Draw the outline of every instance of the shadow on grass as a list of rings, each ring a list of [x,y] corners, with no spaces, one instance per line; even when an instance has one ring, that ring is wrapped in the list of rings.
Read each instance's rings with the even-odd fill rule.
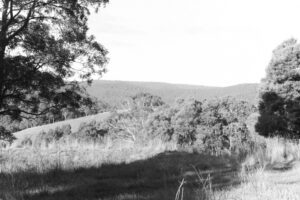
[[[277,162],[270,164],[266,166],[266,170],[273,171],[278,171],[282,172],[290,170],[293,168],[294,168],[295,162],[296,164],[295,160],[290,160],[292,161],[285,161]]]
[[[184,187],[184,191],[185,199],[200,199],[198,195],[199,191],[197,189],[201,186],[199,182],[194,167],[199,171],[201,176],[205,178],[210,174],[213,188],[220,188],[234,185],[239,183],[236,173],[239,168],[238,164],[234,158],[226,157],[216,157],[205,155],[195,154],[191,154],[183,152],[166,152],[146,160],[142,160],[127,164],[123,164],[113,165],[115,164],[104,165],[98,168],[83,168],[70,171],[64,171],[57,169],[41,174],[30,172],[25,172],[14,174],[0,174],[0,188],[6,188],[6,190],[13,190],[15,195],[16,194],[23,199],[30,199],[34,200],[47,199],[52,200],[67,199],[77,200],[112,199],[174,199],[179,183],[183,178],[187,181]],[[0,199],[6,199],[5,192],[0,192]]]

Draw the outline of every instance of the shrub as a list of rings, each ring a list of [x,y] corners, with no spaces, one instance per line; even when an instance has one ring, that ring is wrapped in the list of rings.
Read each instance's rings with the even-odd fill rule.
[[[93,121],[89,123],[85,123],[85,122],[80,124],[78,131],[71,134],[70,135],[70,139],[75,140],[79,142],[102,142],[104,137],[105,137],[108,132],[108,130],[107,129],[103,129],[100,125],[100,123],[95,122],[97,121]]]
[[[11,132],[6,129],[2,126],[0,126],[0,141],[5,141],[11,143],[16,139],[12,134]]]
[[[26,137],[22,140],[21,145],[22,147],[31,146],[33,145],[33,142],[31,138],[27,137]]]
[[[59,141],[61,140],[65,140],[66,137],[70,135],[71,135],[71,126],[68,124],[60,127],[56,127],[53,131],[53,129],[50,129],[48,132],[42,131],[36,136],[34,143],[35,146],[39,147],[43,145],[44,145],[47,147],[50,143],[54,143]]]
[[[130,97],[125,101],[124,100],[123,105],[129,110],[143,110],[150,111],[150,112],[161,106],[162,106],[165,104],[162,100],[161,97],[153,95],[149,93],[144,93],[142,92]]]
[[[247,102],[228,97],[225,98],[209,100],[206,100],[201,102],[193,99],[187,100],[178,100],[174,105],[161,107],[149,115],[146,128],[149,138],[159,137],[166,141],[174,140],[179,146],[184,147],[193,146],[194,149],[199,152],[207,152],[215,154],[219,154],[224,151],[237,152],[244,148],[250,149],[252,138],[250,138],[250,133],[245,123],[249,116],[256,111],[255,107]]]
[[[153,138],[158,137],[165,141],[170,141],[172,140],[181,146],[192,145],[195,140],[196,140],[197,128],[200,122],[199,120],[202,112],[201,102],[196,100],[191,99],[189,100],[181,100],[176,102],[172,107],[168,106],[164,106],[152,113],[149,117],[147,121],[146,130],[148,137]]]
[[[173,126],[172,125],[172,120],[173,114],[169,107],[162,107],[162,108],[151,114],[148,118],[146,126],[147,131],[146,131],[149,138],[149,139],[160,138],[162,141],[167,142],[171,141],[172,139],[175,140],[174,133],[175,131]]]

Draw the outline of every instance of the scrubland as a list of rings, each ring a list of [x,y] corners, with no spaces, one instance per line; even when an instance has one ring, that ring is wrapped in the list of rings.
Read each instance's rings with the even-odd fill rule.
[[[17,140],[11,145],[2,146],[0,153],[0,199],[6,200],[23,199],[85,199],[92,200],[96,199],[119,200],[131,199],[220,200],[254,200],[259,199],[289,200],[300,199],[299,193],[300,177],[300,146],[298,141],[285,140],[281,138],[265,138],[257,135],[254,131],[253,126],[256,117],[252,113],[251,107],[244,103],[233,103],[229,100],[218,102],[179,101],[174,107],[167,107],[158,103],[160,99],[154,99],[159,108],[134,108],[125,112],[100,115],[95,116],[94,121],[85,121],[79,126],[80,119],[63,125],[59,123],[46,127],[37,127],[38,131],[22,135],[16,132]],[[137,106],[141,103],[132,102]]]
[[[237,199],[244,200],[268,199],[273,200],[299,200],[300,178],[300,165],[298,161],[300,157],[300,145],[286,142],[279,138],[265,140],[265,147],[257,147],[256,151],[241,160],[234,156],[230,155],[213,156],[179,150],[174,143],[165,143],[159,140],[151,141],[147,144],[140,144],[129,141],[108,141],[102,145],[90,143],[82,144],[74,142],[67,145],[56,143],[51,144],[46,147],[37,148],[33,147],[9,148],[1,150],[0,197],[4,199],[177,199],[196,199],[219,200],[224,199],[233,200]],[[181,181],[183,181],[183,186],[179,188]]]

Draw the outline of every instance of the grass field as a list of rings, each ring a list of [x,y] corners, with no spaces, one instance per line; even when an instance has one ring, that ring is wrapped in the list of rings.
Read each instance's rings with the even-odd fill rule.
[[[151,140],[146,143],[142,143],[125,140],[107,140],[104,144],[90,143],[79,143],[75,141],[67,144],[53,143],[46,147],[20,147],[14,144],[12,147],[0,150],[0,199],[7,200],[47,199],[52,200],[84,199],[89,200],[103,199],[110,200],[140,199],[147,200],[157,199],[176,200],[262,200],[300,200],[300,166],[299,162],[300,154],[300,145],[296,143],[285,143],[281,138],[267,139],[258,137],[259,142],[265,140],[265,146],[260,146],[251,154],[243,158],[231,155],[216,156],[180,151],[176,144],[163,142],[159,140]],[[43,126],[17,133],[17,143],[25,137],[32,137],[42,130],[46,131],[65,124],[70,124],[73,132],[77,130],[80,122],[105,119],[110,113],[103,113],[98,115]]]
[[[171,144],[160,143],[159,141],[154,141],[146,145],[141,145],[129,143],[125,144],[122,140],[122,145],[117,143],[110,146],[95,146],[91,145],[67,147],[55,147],[44,149],[35,150],[31,148],[23,149],[9,149],[2,152],[1,157],[2,161],[0,167],[1,172],[0,185],[1,190],[0,198],[7,199],[125,199],[174,199],[179,182],[184,178],[187,182],[185,189],[190,198],[196,199],[199,185],[197,181],[197,176],[196,169],[200,171],[202,177],[210,176],[214,187],[228,186],[234,184],[238,184],[237,172],[239,166],[235,159],[230,157],[217,157],[176,151],[176,147]]]
[[[90,144],[76,144],[65,146],[57,146],[53,145],[42,149],[27,148],[21,149],[15,148],[3,150],[0,155],[0,189],[0,198],[5,199],[86,199],[90,200],[97,199],[116,199],[120,200],[127,199],[174,199],[181,181],[185,179],[179,194],[181,199],[214,200],[261,200],[266,199],[273,200],[299,200],[300,173],[299,154],[300,146],[296,144],[283,145],[279,139],[268,140],[267,146],[264,152],[256,152],[250,156],[241,164],[237,158],[230,156],[215,156],[184,152],[178,152],[175,145],[152,140],[148,145],[122,141],[101,146]],[[244,170],[256,166],[250,171]],[[283,155],[287,152],[288,156]]]

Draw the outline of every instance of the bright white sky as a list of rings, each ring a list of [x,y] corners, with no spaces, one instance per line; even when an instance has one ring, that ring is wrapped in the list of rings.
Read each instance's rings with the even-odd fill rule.
[[[292,37],[300,39],[300,0],[294,0],[183,0],[111,0],[109,4],[97,14],[93,14],[90,19],[90,32],[96,36],[97,40],[109,50],[110,63],[107,65],[108,71],[102,79],[113,80],[148,81],[178,83],[215,86],[226,86],[235,84],[259,82],[265,75],[265,70],[271,58],[272,50],[283,41]]]

